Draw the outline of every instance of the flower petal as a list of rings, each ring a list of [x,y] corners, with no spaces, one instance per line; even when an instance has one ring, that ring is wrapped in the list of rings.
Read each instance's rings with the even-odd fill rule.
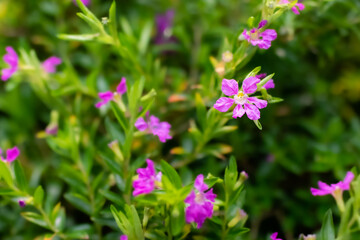
[[[6,160],[9,162],[11,162],[15,160],[20,154],[20,151],[16,146],[10,149],[7,149],[6,154]]]
[[[248,97],[247,100],[251,103],[255,104],[255,106],[259,109],[265,108],[267,106],[268,102],[265,100],[259,99],[255,97]]]
[[[277,38],[277,34],[275,30],[273,29],[268,29],[264,31],[260,34],[260,37],[262,37],[262,39],[268,41],[272,41],[276,39]]]
[[[229,80],[227,79],[223,79],[222,82],[222,88],[221,88],[223,93],[227,96],[232,96],[237,94],[239,90],[237,81],[233,79]]]
[[[263,27],[267,24],[267,20],[263,20],[259,23],[258,28],[259,29]]]
[[[260,81],[260,79],[256,77],[249,77],[244,80],[242,84],[243,92],[246,94],[250,94],[254,93],[257,89],[257,83],[261,82]]]
[[[140,117],[140,119],[139,117],[135,123],[135,127],[140,131],[145,131],[148,127],[148,125],[144,119],[145,118]]]
[[[56,66],[62,63],[62,60],[59,58],[55,56],[51,56],[42,63],[42,66],[45,72],[50,73],[55,73],[56,71]]]
[[[207,189],[208,189],[208,187],[204,182],[204,176],[201,174],[199,174],[196,178],[194,184],[194,186],[198,191],[203,192]]]
[[[122,95],[123,94],[127,91],[126,80],[126,78],[124,77],[122,77],[121,81],[118,85],[116,90],[118,94]]]
[[[254,105],[247,103],[244,104],[245,111],[247,115],[250,120],[256,120],[260,119],[260,112],[258,108]]]
[[[238,104],[240,105],[237,105],[234,109],[233,114],[233,118],[241,118],[245,113],[245,111],[243,107],[241,106],[243,105]]]
[[[274,88],[275,86],[274,81],[275,80],[271,79],[264,85],[262,86],[266,89]]]
[[[222,97],[218,99],[214,105],[214,108],[221,112],[225,112],[229,110],[229,108],[233,105],[234,101],[234,99],[225,97]]]

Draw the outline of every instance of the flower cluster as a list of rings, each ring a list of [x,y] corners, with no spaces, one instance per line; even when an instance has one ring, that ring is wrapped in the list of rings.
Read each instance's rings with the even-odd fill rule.
[[[160,172],[156,174],[156,173],[153,160],[147,159],[146,160],[147,164],[147,168],[141,168],[137,169],[138,177],[137,179],[133,181],[133,186],[134,190],[133,192],[133,196],[136,196],[142,194],[147,194],[151,193],[154,189],[156,185],[157,182],[161,182],[162,173]]]
[[[277,34],[275,30],[273,29],[269,29],[262,31],[261,29],[267,24],[267,20],[262,20],[259,24],[257,28],[254,28],[249,31],[245,29],[242,34],[243,37],[250,43],[254,46],[257,46],[262,49],[266,49],[270,48],[271,44],[271,41],[275,40],[277,38]]]
[[[146,114],[146,120],[140,116],[135,123],[135,127],[140,131],[146,131],[153,134],[153,135],[158,136],[160,141],[163,142],[167,142],[165,141],[173,138],[169,135],[171,126],[168,122],[160,122],[160,120],[156,117],[152,115],[150,117],[148,111]]]
[[[115,95],[119,94],[120,96],[124,94],[127,90],[126,82],[126,78],[124,77],[123,77],[118,85],[116,89],[116,92],[107,91],[98,93],[98,97],[102,100],[94,105],[96,106],[94,107],[99,108],[111,101],[114,100]]]
[[[204,183],[204,176],[201,174],[197,176],[197,177],[194,183],[194,186],[197,191],[192,190],[185,200],[185,202],[187,205],[185,215],[186,213],[186,221],[189,223],[193,222],[197,223],[197,228],[201,228],[206,219],[207,218],[211,218],[213,213],[213,204],[217,195],[213,193],[212,187],[209,191],[205,192],[209,187]]]
[[[13,162],[20,154],[20,150],[16,146],[12,148],[6,150],[6,158],[2,157],[2,150],[0,147],[0,160],[4,161],[5,162]]]
[[[254,120],[260,119],[260,113],[259,109],[265,108],[268,105],[266,100],[259,99],[256,97],[249,97],[249,95],[257,91],[257,85],[260,81],[260,79],[256,77],[250,77],[243,80],[242,86],[240,90],[237,82],[233,79],[229,80],[227,79],[223,79],[222,84],[222,92],[227,96],[233,96],[232,98],[224,97],[219,98],[214,105],[214,108],[222,112],[228,111],[235,102],[236,106],[233,111],[233,118],[240,118],[246,113],[249,119]]]

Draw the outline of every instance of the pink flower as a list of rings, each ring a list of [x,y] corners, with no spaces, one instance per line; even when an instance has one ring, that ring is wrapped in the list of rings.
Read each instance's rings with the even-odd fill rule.
[[[9,65],[9,68],[3,69],[2,68],[2,73],[1,80],[3,81],[7,81],[18,69],[18,56],[14,49],[11,47],[9,46],[5,48],[7,53],[3,56],[3,60]]]
[[[171,139],[173,138],[169,135],[171,126],[168,122],[160,122],[160,120],[156,117],[152,115],[149,118],[149,111],[148,113],[147,111],[146,116],[147,121],[145,121],[145,119],[141,117],[137,119],[135,123],[135,127],[140,131],[147,131],[158,137],[161,142],[166,142],[166,140]]]
[[[270,79],[264,86],[263,84],[263,88],[267,89],[274,88],[275,86],[273,79]],[[265,73],[263,73],[255,76],[260,79],[261,79],[261,80],[267,76],[267,74]]]
[[[81,0],[82,3],[86,6],[90,5],[91,1],[92,0]],[[77,4],[76,0],[73,0],[73,1],[77,6]]]
[[[95,104],[96,109],[97,108],[101,108],[100,107],[106,104],[110,101],[114,99],[115,94],[123,95],[127,90],[126,83],[126,79],[124,76],[121,81],[118,85],[115,93],[114,93],[110,91],[102,92],[98,93],[98,95],[101,100],[101,101]]]
[[[194,183],[194,186],[197,191],[192,190],[185,200],[185,202],[187,205],[185,213],[186,215],[186,219],[187,223],[193,222],[197,223],[197,228],[201,228],[206,219],[207,218],[211,218],[213,214],[213,203],[217,195],[213,193],[212,187],[209,191],[205,192],[209,187],[204,183],[204,176],[201,174],[197,176],[197,177]]]
[[[223,79],[222,84],[222,92],[227,96],[235,96],[232,98],[222,97],[218,99],[213,107],[221,112],[227,112],[235,102],[236,106],[233,111],[233,118],[242,117],[246,113],[249,119],[254,120],[260,119],[260,113],[259,109],[265,108],[267,105],[267,101],[259,99],[255,97],[247,96],[257,91],[257,85],[260,81],[260,79],[253,77],[249,77],[244,80],[241,88],[239,91],[238,83],[233,79],[229,80],[227,79]]]
[[[276,232],[274,233],[270,236],[271,240],[281,240],[283,239],[277,238],[278,232]]]
[[[299,15],[301,13],[299,12],[305,9],[305,5],[301,3],[296,3],[291,9],[295,14]],[[280,0],[279,3],[280,5],[285,4],[290,4],[290,1],[286,0]]]
[[[2,155],[2,151],[0,148],[0,159],[3,161],[7,162],[11,162],[15,160],[16,160],[16,158],[20,155],[20,151],[16,146],[14,147],[6,150],[6,158],[3,158]]]
[[[348,171],[343,181],[337,182],[339,183],[329,185],[323,182],[319,181],[318,183],[319,189],[311,188],[311,192],[313,196],[321,196],[330,194],[334,196],[335,198],[335,191],[341,191],[341,193],[345,190],[349,190],[351,181],[354,179],[354,175],[352,172]]]
[[[56,66],[62,63],[62,60],[59,58],[55,56],[53,56],[45,60],[42,64],[42,66],[45,72],[50,73],[55,73],[56,71]]]
[[[258,45],[258,47],[262,49],[266,49],[270,48],[271,45],[271,41],[275,40],[277,38],[277,34],[275,30],[273,29],[268,29],[264,31],[260,31],[260,29],[264,27],[267,23],[267,20],[262,20],[259,24],[258,28],[254,28],[249,31],[245,29],[242,34],[243,37],[254,46]]]
[[[161,182],[161,178],[162,174],[160,171],[157,175],[156,173],[153,161],[149,159],[146,159],[147,165],[149,165],[145,168],[141,168],[137,169],[138,177],[137,179],[133,181],[133,186],[134,190],[133,192],[133,196],[136,196],[142,194],[146,194],[150,193],[154,190],[156,183],[157,182]]]
[[[128,237],[125,235],[121,235],[120,238],[120,240],[128,240]]]

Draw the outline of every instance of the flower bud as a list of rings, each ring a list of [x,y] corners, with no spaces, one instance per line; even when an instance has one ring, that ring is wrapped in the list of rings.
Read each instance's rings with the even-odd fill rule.
[[[229,51],[227,51],[223,53],[222,56],[222,60],[226,63],[231,62],[233,59],[233,54]]]
[[[111,142],[108,145],[108,146],[113,152],[118,159],[122,162],[124,159],[123,155],[119,146],[118,141],[115,140]]]

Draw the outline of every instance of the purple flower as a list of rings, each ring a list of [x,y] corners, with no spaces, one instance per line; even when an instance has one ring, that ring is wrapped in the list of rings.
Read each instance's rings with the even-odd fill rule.
[[[135,127],[140,131],[147,131],[158,137],[161,142],[166,142],[166,140],[171,139],[173,138],[169,135],[171,126],[168,122],[160,122],[160,120],[156,117],[152,115],[149,118],[149,112],[147,112],[146,117],[147,121],[143,118],[142,117],[138,118],[136,122],[135,123]]]
[[[217,195],[213,193],[212,187],[209,191],[205,192],[209,187],[204,183],[204,176],[201,174],[197,176],[197,177],[194,183],[194,186],[197,191],[192,190],[185,200],[187,206],[185,211],[187,224],[193,222],[197,223],[197,228],[201,228],[206,219],[207,218],[211,218],[213,214],[213,204]]]
[[[25,207],[26,205],[25,201],[23,200],[19,200],[18,203],[21,208]]]
[[[172,34],[171,30],[173,26],[174,13],[175,14],[174,10],[169,10],[162,14],[157,15],[155,21],[156,21],[156,25],[157,31],[156,29],[155,43],[158,44],[164,44],[168,43],[175,42],[175,38],[171,36],[173,35]]]
[[[133,196],[136,196],[142,194],[146,194],[150,193],[154,190],[156,183],[157,182],[161,182],[161,178],[162,174],[160,171],[157,175],[156,173],[153,161],[149,159],[146,159],[147,165],[149,165],[145,168],[140,168],[135,171],[139,174],[137,179],[133,181],[133,186],[134,190],[133,192]]]
[[[11,162],[15,160],[16,160],[16,159],[20,154],[20,150],[16,146],[12,148],[6,150],[6,158],[3,158],[2,155],[2,151],[0,148],[0,159],[3,161],[7,162]]]
[[[235,102],[236,106],[233,111],[233,118],[242,117],[246,113],[249,119],[254,120],[260,119],[260,113],[259,109],[265,108],[267,105],[267,101],[259,99],[255,97],[247,96],[257,91],[257,84],[261,81],[256,77],[249,77],[244,80],[241,88],[239,91],[238,83],[233,79],[229,80],[227,79],[223,79],[222,84],[222,92],[227,96],[235,96],[232,98],[222,97],[218,99],[213,107],[221,112],[227,112]]]
[[[120,240],[128,240],[128,237],[125,235],[121,235],[120,238]]]
[[[313,196],[321,196],[330,194],[336,197],[335,194],[336,191],[340,191],[342,194],[342,191],[347,190],[349,190],[351,181],[354,179],[354,175],[352,172],[348,171],[343,181],[337,182],[339,183],[329,185],[323,182],[319,181],[318,183],[319,189],[311,188],[311,192]]]
[[[58,131],[58,126],[53,124],[50,124],[45,130],[46,134],[51,135],[57,135]]]
[[[56,66],[62,63],[62,60],[59,58],[55,56],[53,56],[45,60],[42,64],[42,66],[45,71],[45,72],[50,73],[55,73],[56,71]]]
[[[270,236],[271,240],[281,240],[283,239],[277,238],[278,232],[276,232],[274,233]]]
[[[3,60],[9,65],[9,68],[3,69],[2,68],[2,73],[1,80],[3,81],[7,81],[18,69],[18,56],[14,49],[11,47],[9,46],[5,48],[7,53],[3,56]]]
[[[263,88],[267,89],[274,88],[275,88],[274,80],[272,79],[270,79],[264,86],[263,84]],[[261,79],[261,80],[267,76],[267,74],[265,73],[263,73],[255,76],[260,79]]]
[[[266,49],[270,48],[271,44],[271,41],[275,40],[277,38],[277,34],[275,30],[273,29],[268,29],[264,31],[260,31],[260,29],[264,27],[267,23],[267,20],[262,20],[259,24],[258,28],[254,28],[249,31],[245,29],[242,34],[243,37],[254,46],[258,45],[257,46],[262,49]]]
[[[301,13],[299,12],[305,9],[305,5],[301,3],[297,2],[299,3],[297,3],[290,9],[297,15],[298,15]],[[284,4],[288,4],[291,2],[287,0],[280,0],[279,3],[280,5]]]
[[[97,108],[101,108],[100,107],[106,104],[110,101],[114,99],[115,94],[123,95],[127,90],[126,83],[126,79],[124,76],[121,81],[118,85],[116,89],[116,92],[114,93],[110,91],[102,92],[98,93],[98,95],[101,100],[101,101],[95,104],[96,109]]]
[[[91,1],[92,0],[81,0],[82,3],[86,6],[90,5]],[[73,0],[73,1],[77,6],[77,4],[76,0]]]

